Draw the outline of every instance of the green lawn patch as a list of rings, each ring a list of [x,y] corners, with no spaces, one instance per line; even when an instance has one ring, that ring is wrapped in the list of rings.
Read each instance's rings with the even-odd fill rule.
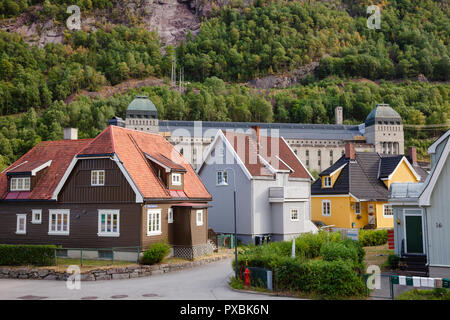
[[[396,300],[450,300],[450,292],[448,289],[442,288],[436,288],[432,290],[425,290],[413,289],[409,291],[403,293],[396,297]]]

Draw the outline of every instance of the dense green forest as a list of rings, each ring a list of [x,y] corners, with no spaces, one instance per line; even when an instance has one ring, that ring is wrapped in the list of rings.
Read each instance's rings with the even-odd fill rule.
[[[66,107],[63,100],[82,89],[95,91],[106,85],[114,85],[129,79],[150,77],[167,78],[170,74],[172,56],[176,55],[178,67],[184,67],[185,79],[192,82],[182,94],[165,86],[141,88],[138,92],[149,95],[158,108],[161,119],[322,123],[332,123],[334,106],[343,105],[345,123],[361,123],[376,103],[388,103],[400,113],[406,124],[429,125],[445,123],[450,118],[449,85],[450,66],[449,51],[450,29],[449,11],[446,2],[427,0],[397,0],[376,2],[382,7],[381,30],[371,30],[366,27],[368,0],[350,1],[303,1],[255,0],[251,6],[236,0],[221,8],[215,6],[211,17],[202,22],[199,34],[195,37],[190,34],[177,47],[163,46],[156,32],[149,32],[137,24],[126,26],[104,25],[94,32],[66,30],[62,44],[48,44],[41,48],[27,44],[20,35],[0,30],[0,168],[12,162],[41,140],[61,138],[64,126],[79,127],[79,137],[93,137],[107,125],[107,120],[115,115],[124,117],[126,107],[137,91],[132,90],[123,95],[105,99],[78,98]],[[36,4],[42,4],[42,10],[36,13],[40,19],[52,18],[62,22],[70,15],[64,12],[68,4],[76,4],[86,11],[111,9],[112,1],[94,0],[67,1],[63,0],[0,0],[0,18],[16,17]],[[267,75],[286,73],[313,61],[320,61],[320,66],[298,86],[285,89],[259,90],[248,87],[242,82]],[[440,132],[405,128],[406,142],[420,147],[419,152],[424,155],[430,136]],[[412,81],[421,73],[432,83]]]
[[[193,83],[188,86],[185,93],[172,90],[167,86],[145,87],[106,99],[97,99],[81,96],[67,106],[61,101],[54,101],[49,108],[39,112],[32,108],[20,116],[9,116],[0,118],[0,151],[2,167],[12,162],[39,141],[61,139],[64,127],[78,127],[80,138],[94,137],[106,127],[109,119],[116,115],[124,118],[127,107],[136,94],[147,94],[157,107],[160,119],[175,119],[221,121],[260,121],[316,123],[330,123],[334,121],[333,110],[336,105],[343,105],[345,123],[354,124],[363,122],[376,103],[382,101],[388,103],[399,112],[406,124],[425,124],[442,123],[443,119],[448,119],[450,112],[450,84],[431,84],[419,82],[392,83],[386,82],[379,84],[354,82],[349,80],[329,79],[287,89],[263,92],[236,84],[227,84],[217,77],[207,78],[203,83]],[[405,129],[406,140],[419,147],[419,153],[424,154],[429,143],[427,139],[429,132],[417,130]]]

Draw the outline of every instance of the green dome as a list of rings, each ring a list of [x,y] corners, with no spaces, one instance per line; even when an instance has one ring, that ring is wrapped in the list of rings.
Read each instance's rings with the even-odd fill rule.
[[[150,111],[157,112],[157,110],[155,106],[148,96],[135,96],[135,97],[132,102],[128,105],[127,110],[128,111]]]
[[[393,120],[397,121],[397,122],[402,120],[400,115],[392,108],[387,104],[377,104],[376,106],[370,113],[367,117],[365,121],[365,125],[367,126],[374,125],[376,121],[377,120]]]

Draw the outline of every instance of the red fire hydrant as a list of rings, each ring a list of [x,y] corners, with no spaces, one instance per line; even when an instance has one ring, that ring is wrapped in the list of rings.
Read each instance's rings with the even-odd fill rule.
[[[247,267],[245,270],[245,286],[249,287],[250,285],[250,271]]]

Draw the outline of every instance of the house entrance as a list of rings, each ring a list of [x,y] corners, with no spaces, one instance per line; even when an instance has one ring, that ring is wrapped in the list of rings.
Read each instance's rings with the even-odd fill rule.
[[[406,215],[405,218],[406,240],[406,252],[410,253],[423,254],[423,237],[422,220],[422,216],[416,215]]]

